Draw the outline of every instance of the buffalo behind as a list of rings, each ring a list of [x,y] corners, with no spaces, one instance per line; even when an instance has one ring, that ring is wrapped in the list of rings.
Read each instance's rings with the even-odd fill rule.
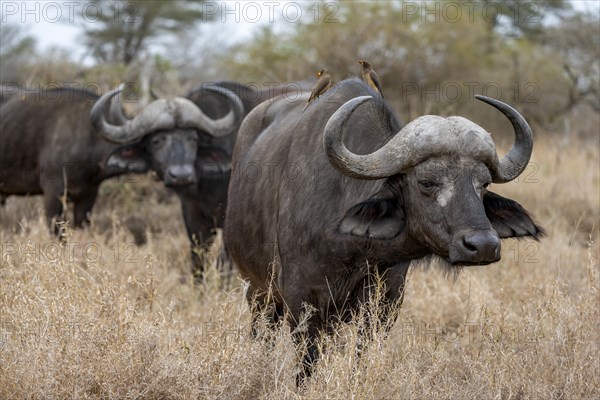
[[[215,229],[223,226],[231,168],[231,159],[239,128],[243,117],[260,103],[278,95],[293,96],[304,87],[301,83],[262,89],[254,88],[232,81],[220,81],[215,83],[203,84],[189,91],[185,97],[178,97],[172,100],[158,99],[144,108],[132,119],[126,115],[119,100],[120,88],[106,94],[98,101],[92,116],[93,123],[106,140],[124,144],[114,151],[106,161],[106,165],[116,165],[126,169],[128,165],[144,165],[146,169],[152,169],[165,184],[176,193],[180,201],[183,217],[192,248],[193,270],[197,281],[202,280],[205,260],[201,255],[214,238]],[[108,113],[117,124],[113,125],[103,118]]]
[[[68,198],[74,202],[74,215],[72,226],[79,227],[86,223],[95,201],[100,183],[107,178],[128,172],[116,166],[108,167],[104,165],[104,161],[116,146],[101,139],[95,132],[89,121],[88,116],[98,96],[92,92],[70,88],[60,88],[34,93],[29,93],[25,96],[13,95],[0,109],[0,196],[43,194],[45,211],[49,222],[63,218],[63,206]]]

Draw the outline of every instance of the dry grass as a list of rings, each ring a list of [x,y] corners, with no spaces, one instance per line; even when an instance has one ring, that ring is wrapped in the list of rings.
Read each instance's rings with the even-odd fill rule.
[[[359,362],[351,345],[356,340],[355,327],[345,326],[330,342],[314,376],[303,391],[295,389],[296,353],[287,330],[278,330],[274,346],[249,338],[249,314],[240,282],[223,291],[214,273],[206,286],[197,289],[190,284],[188,245],[176,199],[165,194],[160,184],[146,177],[139,183],[106,182],[98,201],[91,228],[73,232],[62,248],[46,231],[40,199],[11,198],[0,212],[2,252],[0,272],[0,398],[61,398],[342,399],[468,399],[590,399],[600,397],[600,292],[598,230],[600,211],[598,146],[570,145],[558,156],[557,146],[539,141],[532,161],[540,168],[527,180],[492,189],[519,201],[534,213],[550,234],[540,243],[506,241],[502,261],[495,265],[467,270],[453,282],[435,269],[414,268],[409,275],[405,301],[395,326],[386,340],[378,336]],[[128,223],[148,232],[146,244],[134,246]]]

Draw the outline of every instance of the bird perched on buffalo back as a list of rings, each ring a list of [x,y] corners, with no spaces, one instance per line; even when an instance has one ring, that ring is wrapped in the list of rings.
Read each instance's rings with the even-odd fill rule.
[[[329,71],[325,69],[321,69],[317,74],[318,79],[313,88],[310,96],[303,110],[307,107],[309,103],[327,91],[331,86],[331,80]]]
[[[374,70],[369,62],[365,60],[359,60],[358,62],[362,67],[362,78],[365,82],[369,84],[369,86],[379,93],[383,99],[383,94],[380,81],[378,76]]]

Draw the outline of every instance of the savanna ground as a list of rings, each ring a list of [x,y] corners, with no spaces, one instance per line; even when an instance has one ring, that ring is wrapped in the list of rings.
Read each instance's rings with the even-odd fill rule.
[[[47,232],[40,198],[10,198],[1,210],[2,263],[0,269],[0,399],[31,398],[61,398],[342,399],[591,399],[600,397],[600,290],[598,227],[600,212],[599,152],[597,142],[564,144],[538,133],[531,166],[516,183],[494,186],[493,190],[517,200],[533,213],[549,234],[540,242],[507,240],[503,244],[502,260],[494,265],[467,269],[454,280],[435,268],[415,267],[410,271],[405,298],[396,323],[387,338],[378,336],[359,361],[354,352],[356,326],[345,326],[330,340],[314,376],[302,390],[296,389],[297,356],[287,328],[278,329],[273,346],[249,336],[249,311],[243,294],[244,286],[238,278],[224,290],[215,269],[210,271],[207,284],[196,288],[189,278],[188,244],[176,198],[149,176],[107,181],[101,188],[90,229],[69,232],[68,240],[61,245]],[[133,229],[139,242],[146,231],[145,244],[135,245]]]

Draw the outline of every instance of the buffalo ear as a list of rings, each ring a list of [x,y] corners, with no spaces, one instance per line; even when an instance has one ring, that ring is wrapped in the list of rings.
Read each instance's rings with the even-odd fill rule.
[[[113,173],[144,173],[148,171],[151,166],[149,158],[145,150],[139,144],[131,144],[118,147],[111,152],[105,163],[105,167]]]
[[[486,214],[493,228],[498,234],[500,238],[523,237],[531,237],[538,240],[545,235],[545,231],[542,227],[538,226],[528,212],[519,203],[491,192],[486,192],[483,198],[483,202]]]
[[[385,240],[394,238],[404,229],[405,223],[404,213],[397,199],[379,199],[375,198],[357,204],[348,209],[339,224],[338,231],[343,234],[375,239]]]

